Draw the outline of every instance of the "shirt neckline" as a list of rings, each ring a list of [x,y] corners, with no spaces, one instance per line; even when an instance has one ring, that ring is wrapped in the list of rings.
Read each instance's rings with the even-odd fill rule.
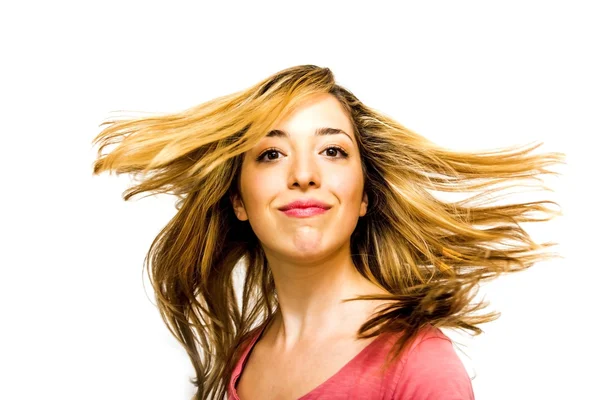
[[[315,394],[326,386],[327,386],[345,371],[365,356],[369,350],[381,340],[385,333],[381,333],[374,340],[365,347],[337,371],[323,382],[305,394],[298,398],[298,400],[306,399],[307,397]],[[240,400],[235,386],[244,369],[245,365],[250,353],[254,347],[256,343],[262,336],[265,329],[269,324],[264,324],[263,326],[255,336],[247,347],[243,354],[241,359],[238,363],[238,370],[234,375],[231,384],[231,390],[234,400]]]

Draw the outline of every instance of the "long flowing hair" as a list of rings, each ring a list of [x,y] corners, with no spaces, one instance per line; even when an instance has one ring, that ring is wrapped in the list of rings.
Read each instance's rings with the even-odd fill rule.
[[[398,356],[426,325],[460,329],[476,335],[482,332],[478,325],[498,318],[498,312],[480,313],[489,304],[474,301],[479,283],[506,273],[524,270],[533,264],[559,255],[547,251],[555,242],[536,243],[523,227],[521,223],[545,221],[562,214],[556,202],[550,200],[496,204],[501,195],[527,181],[544,188],[542,174],[558,174],[547,167],[564,162],[564,153],[533,154],[539,144],[477,152],[460,152],[444,149],[359,101],[350,91],[335,83],[332,70],[312,65],[301,65],[282,70],[245,90],[222,96],[177,113],[109,120],[100,125],[105,126],[92,142],[99,147],[92,173],[107,171],[132,174],[137,181],[122,194],[125,201],[140,193],[167,193],[177,196],[176,213],[153,241],[144,260],[163,321],[189,354],[196,376],[191,381],[198,387],[194,399],[223,398],[237,359],[256,330],[269,323],[278,309],[274,280],[259,241],[247,221],[237,220],[230,201],[238,192],[238,179],[243,156],[276,124],[310,96],[327,93],[338,99],[352,122],[359,148],[369,206],[367,214],[359,220],[351,238],[351,256],[357,271],[390,294],[383,296],[362,296],[347,300],[389,300],[385,307],[362,325],[356,336],[365,339],[386,332],[401,332],[386,365]],[[235,289],[236,265],[244,270],[241,299]],[[442,193],[469,194],[463,200],[451,201],[440,199]]]

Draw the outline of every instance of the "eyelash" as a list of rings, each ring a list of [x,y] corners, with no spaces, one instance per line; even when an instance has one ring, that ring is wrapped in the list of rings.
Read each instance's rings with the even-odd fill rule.
[[[277,160],[272,160],[264,161],[265,156],[269,153],[274,151],[278,152],[280,151],[275,148],[271,148],[267,149],[263,152],[257,157],[256,161],[263,162],[272,162]],[[348,153],[338,146],[329,146],[323,151],[327,151],[329,149],[336,149],[343,156],[339,157],[332,157],[335,158],[346,158],[348,157]]]

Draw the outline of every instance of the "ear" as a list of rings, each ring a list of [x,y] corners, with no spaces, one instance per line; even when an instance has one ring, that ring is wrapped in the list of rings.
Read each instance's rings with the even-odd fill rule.
[[[366,192],[364,192],[363,197],[360,208],[359,216],[363,216],[366,214],[368,206],[368,197]]]
[[[239,221],[244,221],[248,220],[248,217],[242,200],[240,196],[236,194],[237,195],[232,195],[230,198],[234,212]]]

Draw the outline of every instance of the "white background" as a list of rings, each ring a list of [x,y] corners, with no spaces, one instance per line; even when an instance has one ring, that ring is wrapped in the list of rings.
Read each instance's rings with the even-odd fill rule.
[[[340,84],[351,90],[366,104],[388,114],[407,127],[443,145],[462,151],[542,141],[541,151],[566,151],[568,164],[548,183],[556,192],[544,195],[560,202],[565,216],[530,231],[537,238],[558,241],[564,259],[538,264],[529,271],[488,284],[480,292],[503,317],[483,327],[485,334],[464,341],[476,399],[600,399],[597,376],[598,343],[594,329],[599,305],[593,292],[598,278],[598,151],[600,15],[593,1],[420,2],[415,6],[392,2],[209,2],[105,1],[99,2],[5,2],[0,11],[1,198],[0,307],[0,399],[190,399],[192,368],[184,352],[162,323],[142,273],[143,259],[153,239],[174,213],[173,199],[159,196],[124,202],[120,196],[129,185],[129,176],[91,175],[95,152],[90,142],[100,129],[98,124],[122,111],[174,112],[247,87],[284,68],[302,63],[330,67]]]

